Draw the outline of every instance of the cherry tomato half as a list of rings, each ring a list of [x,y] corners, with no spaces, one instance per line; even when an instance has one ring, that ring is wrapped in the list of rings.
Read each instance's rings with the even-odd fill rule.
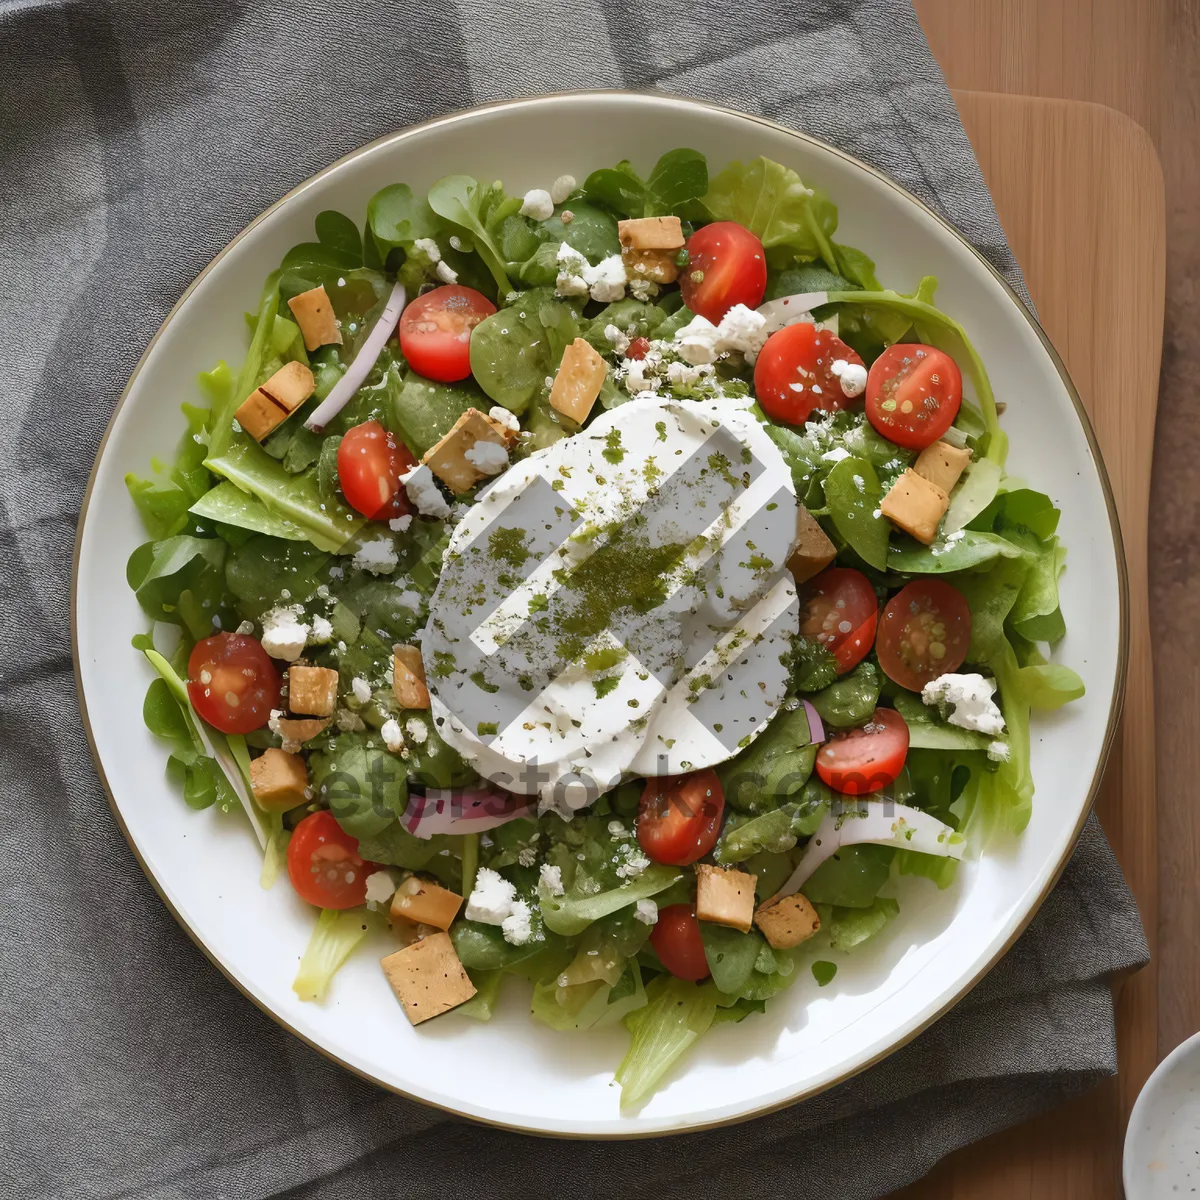
[[[372,420],[353,427],[344,436],[338,448],[337,461],[340,487],[347,501],[355,510],[372,519],[383,521],[401,517],[411,512],[407,496],[400,482],[401,477],[416,465],[416,461],[403,443],[377,421]]]
[[[187,689],[192,706],[202,719],[223,733],[242,734],[254,731],[267,724],[272,710],[281,708],[281,677],[273,662],[256,638],[242,634],[222,632],[196,642],[189,657]]]
[[[776,331],[767,340],[755,363],[754,384],[757,398],[763,409],[774,419],[802,425],[814,410],[835,411],[851,406],[859,393],[848,394],[844,387],[840,367],[835,372],[834,363],[864,367],[863,360],[854,350],[830,331],[818,329],[811,322],[801,322]]]
[[[945,673],[956,671],[966,658],[971,636],[971,614],[967,600],[955,587],[939,579],[923,579],[908,584],[887,602],[879,622],[876,648],[881,668],[888,677],[905,689],[920,691],[925,684]]]
[[[723,789],[718,776],[711,768],[686,774],[648,779],[640,802],[637,824],[637,838],[645,853],[655,862],[672,865],[686,865],[697,861],[712,849],[719,833],[725,801]]]
[[[658,918],[650,934],[650,942],[662,963],[672,975],[683,980],[698,981],[705,979],[710,973],[698,921],[692,904],[677,904],[659,910]]]
[[[934,347],[918,344],[896,343],[884,350],[872,365],[868,377],[866,397],[866,414],[871,424],[882,436],[905,448],[920,450],[938,440],[953,423],[961,405],[963,380],[958,366],[948,354]]]
[[[456,382],[471,374],[469,349],[471,333],[480,322],[498,310],[481,292],[461,285],[447,285],[422,294],[407,304],[399,324],[399,340],[402,353],[414,371],[427,378],[443,382]]]
[[[717,324],[730,309],[739,304],[755,309],[762,303],[767,281],[767,269],[764,249],[759,239],[745,227],[735,222],[723,221],[705,226],[694,233],[687,241],[688,264],[683,268],[679,281],[684,302],[691,311]]]
[[[287,854],[289,876],[296,891],[306,902],[327,909],[348,909],[363,904],[366,898],[366,879],[376,868],[359,856],[357,840],[343,831],[331,812],[322,809],[302,819],[292,833]]]
[[[839,733],[822,746],[816,756],[816,769],[820,778],[833,790],[850,795],[864,795],[879,791],[893,783],[904,767],[909,744],[909,731],[907,723],[894,709],[878,708],[867,723],[861,727]]]
[[[632,339],[628,347],[625,352],[624,357],[633,360],[640,360],[644,359],[650,347],[649,339],[643,336],[639,336]]]
[[[839,674],[844,674],[858,664],[869,651],[874,641],[878,616],[878,603],[874,589],[864,574],[852,568],[830,567],[806,583],[800,593],[801,610],[799,632],[807,639],[822,645],[832,653],[838,664]]]

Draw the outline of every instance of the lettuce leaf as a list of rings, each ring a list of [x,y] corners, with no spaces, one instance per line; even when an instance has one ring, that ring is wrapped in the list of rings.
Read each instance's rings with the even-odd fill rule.
[[[366,936],[372,925],[371,915],[364,907],[345,910],[321,910],[309,942],[302,957],[292,988],[302,1001],[320,1002],[324,1000],[333,977]]]
[[[569,893],[562,897],[553,897],[544,886],[540,888],[539,903],[547,929],[566,936],[578,935],[594,922],[644,898],[648,898],[666,889],[683,877],[680,869],[653,863],[637,877],[615,888],[589,895]]]

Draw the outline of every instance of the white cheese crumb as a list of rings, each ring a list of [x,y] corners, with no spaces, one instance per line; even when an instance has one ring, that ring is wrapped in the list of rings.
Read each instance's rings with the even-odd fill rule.
[[[339,729],[343,732],[358,732],[365,729],[365,724],[357,714],[347,709],[343,708],[338,710],[335,719]]]
[[[830,372],[839,378],[840,386],[844,395],[851,398],[859,396],[865,391],[868,375],[867,369],[863,365],[849,362],[843,359],[837,359],[830,365]]]
[[[424,253],[431,263],[438,263],[441,259],[441,253],[436,241],[430,238],[416,238],[413,243],[413,248],[418,251]]]
[[[554,202],[549,191],[542,189],[532,189],[525,194],[521,208],[519,213],[538,221],[546,220],[553,214]]]
[[[990,760],[1000,762],[1008,762],[1011,757],[1011,750],[1009,744],[999,740],[990,742],[987,748],[987,755]]]
[[[545,863],[540,870],[540,880],[551,896],[562,896],[565,890],[562,880],[561,867]]]
[[[594,267],[585,268],[584,279],[589,285],[590,295],[593,300],[604,303],[611,303],[622,299],[625,293],[626,275],[624,264],[620,254],[615,254],[604,259]]]
[[[625,825],[619,820],[613,820],[608,823],[607,830],[610,836],[616,839],[620,839],[629,836],[629,832]]]
[[[568,174],[563,174],[556,178],[550,189],[550,196],[554,204],[562,204],[576,188],[576,181],[574,177]]]
[[[444,283],[451,284],[457,283],[458,277],[457,272],[444,261],[439,261],[436,266],[436,274]]]
[[[947,673],[926,684],[922,691],[922,701],[928,705],[937,704],[954,707],[947,718],[950,724],[995,736],[1004,733],[1003,715],[992,699],[996,686],[995,681],[986,679],[978,673],[961,674]]]
[[[658,906],[653,899],[644,898],[637,901],[634,914],[635,919],[647,925],[653,925],[657,923],[658,917]]]
[[[312,644],[324,644],[329,642],[333,635],[333,627],[330,621],[325,617],[318,615],[313,618],[309,639]]]
[[[424,744],[428,737],[428,730],[424,723],[418,718],[411,718],[406,722],[405,730],[409,739],[418,745]]]
[[[646,279],[633,279],[628,282],[628,288],[632,297],[643,302],[649,302],[659,295],[659,287],[654,281]]]
[[[488,416],[494,421],[513,432],[518,432],[520,428],[519,420],[516,415],[506,408],[498,405],[490,408]]]
[[[497,475],[508,466],[508,453],[504,446],[480,439],[464,453],[465,460],[487,475]]]
[[[351,687],[354,698],[361,704],[365,704],[370,701],[372,694],[372,690],[368,681],[362,677],[356,677],[352,680]]]
[[[833,463],[837,463],[850,456],[849,452],[842,446],[836,446],[821,455],[822,461],[827,461]]]
[[[263,631],[261,643],[268,656],[290,662],[299,658],[308,640],[309,626],[299,620],[303,610],[300,605],[274,607],[262,615],[261,620]]]
[[[719,352],[737,351],[744,355],[747,362],[753,364],[768,335],[766,317],[742,304],[732,306],[722,318],[718,327],[718,338],[716,348]]]
[[[632,339],[614,324],[606,324],[603,334],[617,355],[624,355]]]
[[[411,514],[406,514],[400,517],[389,519],[388,524],[390,530],[395,533],[399,533],[406,532],[411,524],[413,518]]]
[[[383,905],[390,902],[396,890],[396,883],[390,872],[381,870],[368,875],[366,879],[366,899],[368,904]]]
[[[423,598],[420,593],[409,587],[405,586],[400,595],[397,602],[403,606],[411,610],[416,611],[420,610]]]
[[[537,857],[537,849],[533,846],[523,846],[518,853],[517,860],[520,866],[528,868],[536,864]]]
[[[378,575],[388,574],[394,571],[398,565],[398,557],[392,538],[384,536],[361,545],[354,555],[352,560],[354,568]]]
[[[473,889],[468,899],[464,913],[466,919],[499,926],[512,912],[516,897],[516,890],[513,884],[492,869],[484,867],[477,871]]]
[[[618,876],[628,880],[634,879],[641,875],[650,865],[650,861],[636,843],[626,843],[621,849],[625,851],[624,861],[617,866],[615,872]]]
[[[532,913],[529,903],[521,898],[513,902],[510,914],[501,923],[502,933],[505,941],[515,945],[523,945],[529,942],[532,936],[532,927],[531,923]]]
[[[437,485],[432,472],[427,465],[421,464],[402,476],[400,481],[405,487],[408,498],[417,508],[421,515],[444,519],[449,515],[450,507]]]
[[[398,753],[403,749],[405,744],[399,723],[395,718],[389,718],[381,728],[380,733],[388,750],[394,753]]]
[[[676,332],[674,339],[676,352],[687,362],[695,365],[713,363],[717,357],[716,344],[719,336],[718,328],[705,318],[698,315]]]

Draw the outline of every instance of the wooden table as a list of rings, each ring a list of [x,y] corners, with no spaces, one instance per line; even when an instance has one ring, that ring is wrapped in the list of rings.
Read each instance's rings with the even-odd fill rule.
[[[1158,910],[1153,693],[1147,602],[1147,518],[1164,306],[1165,222],[1162,174],[1150,138],[1135,122],[1110,108],[1082,102],[960,91],[954,95],[1045,329],[1064,359],[1093,421],[1111,477],[1122,525],[1130,576],[1131,626],[1130,667],[1123,731],[1106,776],[1097,811],[1137,898],[1153,949]],[[1117,983],[1120,1076],[1065,1107],[949,1157],[927,1179],[901,1193],[908,1200],[1106,1200],[1120,1196],[1121,1144],[1130,1106],[1157,1060],[1156,966]]]

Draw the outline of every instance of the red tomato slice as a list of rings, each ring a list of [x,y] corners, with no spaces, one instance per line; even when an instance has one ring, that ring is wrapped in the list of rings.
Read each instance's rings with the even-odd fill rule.
[[[907,723],[894,709],[877,708],[871,718],[864,726],[837,734],[822,746],[816,757],[816,769],[820,778],[833,790],[850,795],[864,795],[879,791],[892,784],[904,767],[909,744],[909,731]]]
[[[625,359],[640,360],[644,359],[650,347],[649,339],[643,336],[639,336],[632,339],[624,355]]]
[[[698,981],[705,979],[710,973],[698,921],[692,904],[679,904],[660,909],[649,939],[660,960],[672,975],[683,980]]]
[[[469,345],[472,329],[498,310],[481,292],[459,285],[447,285],[422,294],[406,306],[399,324],[399,340],[402,353],[414,371],[427,378],[443,382],[459,381],[470,375]]]
[[[876,647],[880,665],[887,676],[906,690],[920,691],[925,684],[945,673],[956,671],[966,658],[971,636],[971,614],[967,600],[955,587],[939,579],[924,579],[908,584],[887,602],[879,623]]]
[[[963,380],[958,366],[948,354],[934,347],[918,344],[896,343],[886,349],[872,364],[868,377],[866,397],[866,414],[873,427],[883,436],[902,447],[920,450],[938,440],[953,423],[961,405]]]
[[[357,840],[344,832],[332,814],[325,809],[311,814],[299,822],[292,834],[287,853],[289,877],[297,893],[310,904],[327,909],[348,909],[363,904],[366,898],[366,878],[377,868],[359,855]]]
[[[878,616],[878,603],[874,589],[863,573],[852,568],[830,567],[810,580],[800,592],[801,613],[799,631],[802,636],[823,646],[831,652],[837,661],[840,675],[855,667],[869,651],[874,640]]]
[[[202,719],[223,733],[242,734],[254,731],[267,724],[272,710],[282,708],[280,674],[258,640],[252,636],[224,632],[201,640],[193,647],[188,664],[188,693],[193,707]]]
[[[864,366],[862,359],[854,350],[830,331],[817,329],[811,322],[801,322],[778,330],[768,338],[756,361],[754,375],[755,392],[760,405],[774,419],[794,424],[804,424],[814,410],[834,411],[849,407],[857,399],[843,390],[840,368],[836,374],[833,369],[835,362]]]
[[[723,221],[708,225],[696,231],[687,242],[688,263],[680,275],[680,288],[686,307],[717,325],[729,310],[739,304],[755,309],[762,303],[767,281],[767,269],[764,249],[759,239],[745,227],[735,222]]]
[[[711,850],[718,838],[725,801],[722,785],[712,768],[683,775],[647,779],[640,805],[637,826],[638,841],[647,855],[655,862],[672,865],[685,865],[695,862]]]
[[[338,448],[337,460],[340,486],[347,501],[355,510],[372,519],[383,521],[401,517],[411,512],[407,497],[399,479],[416,465],[416,461],[403,443],[377,421],[372,420],[351,428],[344,436]]]

